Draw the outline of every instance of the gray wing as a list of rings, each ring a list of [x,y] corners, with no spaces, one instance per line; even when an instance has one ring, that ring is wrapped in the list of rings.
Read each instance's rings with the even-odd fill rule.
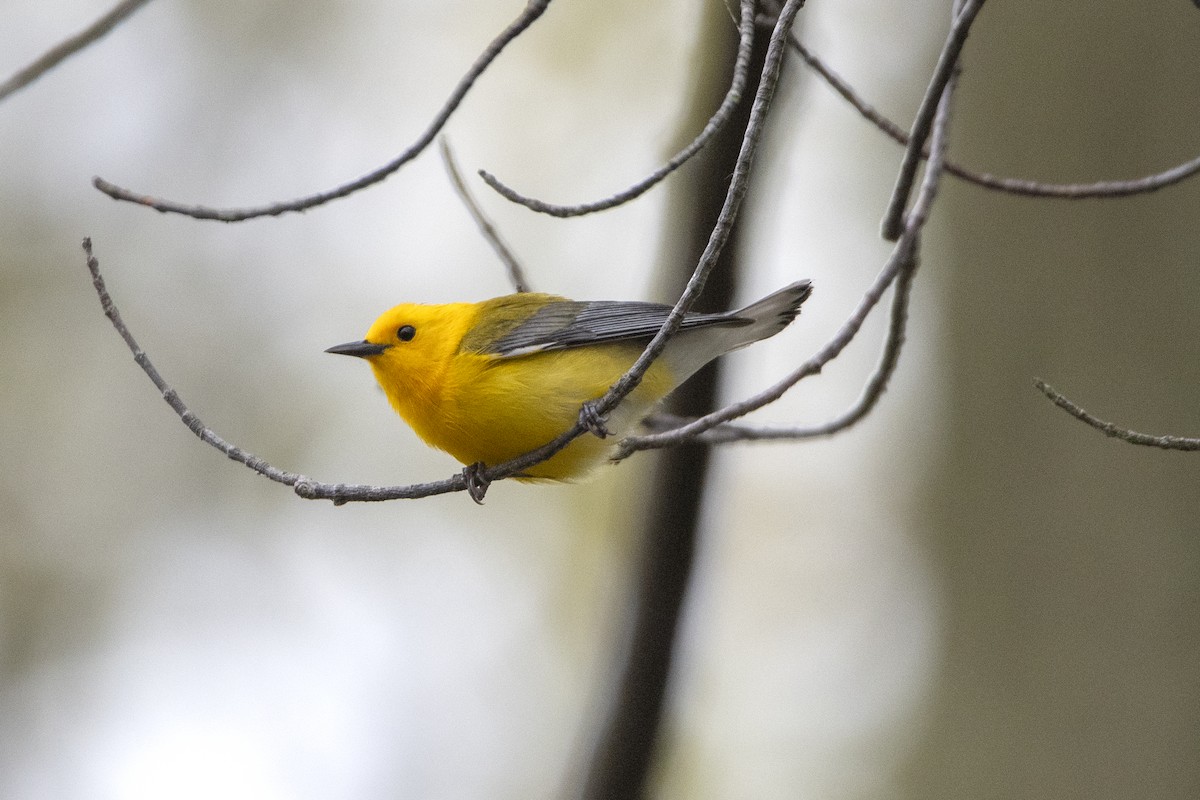
[[[642,302],[602,301],[584,302],[566,301],[547,304],[519,326],[498,339],[488,350],[494,354],[509,357],[544,351],[565,349],[598,343],[631,340],[649,340],[659,330],[671,311],[671,306]],[[687,313],[681,323],[680,330],[716,325],[739,326],[751,324],[754,320],[725,313],[711,314]]]

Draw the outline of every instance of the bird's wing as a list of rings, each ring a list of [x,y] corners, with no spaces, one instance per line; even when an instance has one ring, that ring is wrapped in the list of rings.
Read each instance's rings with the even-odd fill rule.
[[[546,304],[515,328],[490,342],[484,352],[503,357],[513,357],[551,350],[559,350],[599,343],[633,340],[648,340],[659,330],[671,311],[671,306],[642,302],[606,301],[579,302],[575,301],[560,301]],[[713,314],[689,313],[681,321],[680,330],[716,325],[739,326],[751,324],[751,319],[726,313]]]

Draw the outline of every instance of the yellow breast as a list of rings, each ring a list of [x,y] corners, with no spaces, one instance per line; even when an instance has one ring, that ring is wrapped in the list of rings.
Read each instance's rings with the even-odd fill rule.
[[[638,357],[642,348],[624,342],[503,358],[458,352],[450,361],[435,390],[418,394],[386,391],[395,408],[426,442],[451,454],[462,463],[498,464],[545,444],[575,424],[583,402],[600,397]],[[668,368],[659,361],[650,370],[641,384],[610,417],[607,425],[614,436],[604,440],[586,433],[549,460],[532,467],[526,473],[531,478],[566,480],[580,477],[607,458],[617,438],[631,429],[676,384]]]

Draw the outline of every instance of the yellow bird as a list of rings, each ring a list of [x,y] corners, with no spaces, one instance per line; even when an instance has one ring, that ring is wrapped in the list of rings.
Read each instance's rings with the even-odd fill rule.
[[[548,294],[519,293],[480,302],[436,305],[401,304],[385,312],[373,323],[363,340],[329,348],[326,352],[360,357],[367,360],[392,406],[425,442],[452,455],[470,469],[501,463],[547,443],[576,424],[583,403],[600,397],[631,366],[670,313],[670,306],[643,302],[603,301],[579,302]],[[653,410],[657,403],[705,364],[723,354],[778,333],[792,321],[811,292],[811,281],[801,280],[737,311],[722,313],[689,313],[638,386],[603,423],[610,433],[622,435]],[[550,459],[527,469],[520,478],[566,480],[580,477],[607,458],[613,445],[593,435],[581,436]]]

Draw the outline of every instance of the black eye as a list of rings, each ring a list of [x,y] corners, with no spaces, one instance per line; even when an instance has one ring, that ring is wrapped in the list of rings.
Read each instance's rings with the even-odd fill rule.
[[[397,331],[397,336],[400,341],[406,342],[410,341],[414,338],[416,331],[414,327],[410,325],[401,326]]]

